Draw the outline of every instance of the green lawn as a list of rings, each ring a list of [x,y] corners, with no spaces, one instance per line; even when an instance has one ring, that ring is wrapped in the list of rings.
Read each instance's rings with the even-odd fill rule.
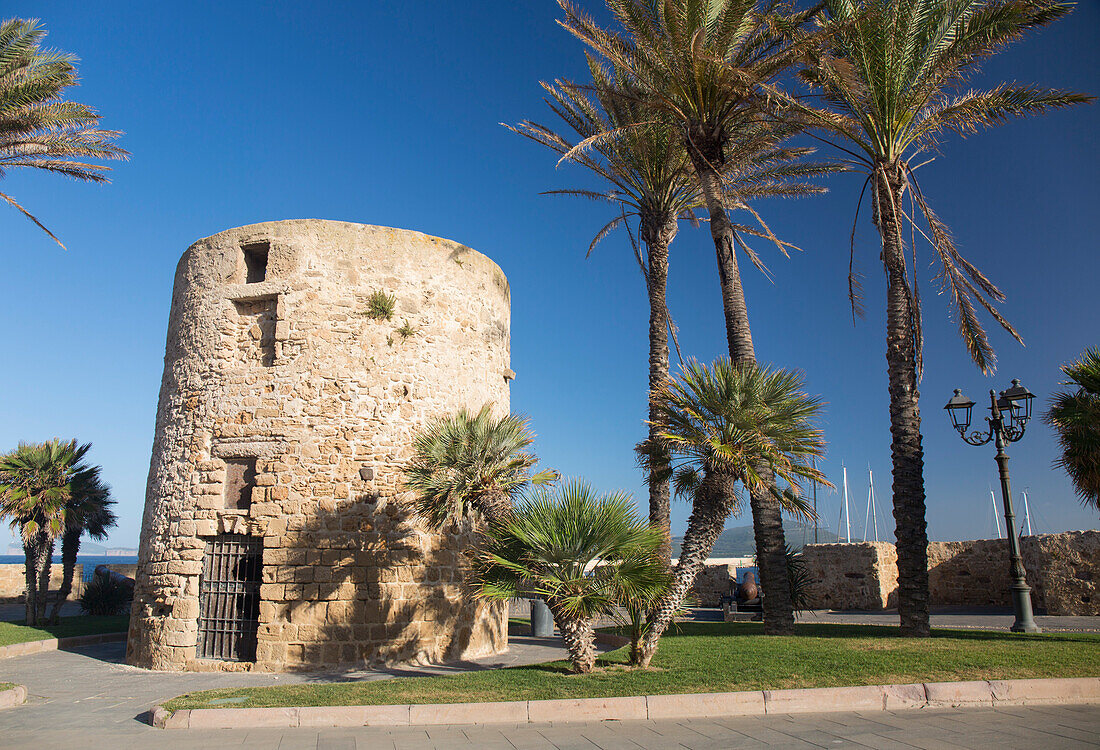
[[[565,662],[437,677],[400,678],[384,681],[289,685],[275,687],[222,689],[185,694],[165,704],[170,709],[211,707],[211,701],[228,698],[245,698],[219,704],[236,707],[404,704],[522,700],[664,694],[987,679],[1100,676],[1100,635],[1080,634],[1019,635],[984,631],[934,631],[932,639],[898,638],[896,628],[834,625],[799,625],[794,637],[764,637],[759,623],[687,623],[667,633],[649,671],[626,669],[627,648],[606,654],[599,672],[585,676],[569,674]]]
[[[0,622],[0,646],[4,646],[31,641],[106,633],[125,632],[128,628],[129,615],[119,616],[84,616],[62,617],[58,625],[27,626],[14,622]]]

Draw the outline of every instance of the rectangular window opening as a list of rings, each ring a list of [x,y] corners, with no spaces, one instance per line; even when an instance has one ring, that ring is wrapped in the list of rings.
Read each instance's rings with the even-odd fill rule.
[[[246,283],[256,283],[264,281],[266,276],[270,242],[259,242],[242,246],[246,269]]]
[[[252,458],[226,459],[225,498],[225,509],[230,510],[237,510],[248,511],[251,505],[252,491],[256,485],[256,459]]]
[[[262,565],[262,538],[245,535],[225,534],[207,540],[203,570],[200,580],[197,655],[201,658],[231,661],[255,662],[256,654],[259,608],[259,594]]]

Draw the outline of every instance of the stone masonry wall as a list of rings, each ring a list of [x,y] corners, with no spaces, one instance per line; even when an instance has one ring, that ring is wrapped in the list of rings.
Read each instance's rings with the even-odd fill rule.
[[[896,605],[897,573],[895,545],[884,542],[850,543],[806,545],[802,552],[802,557],[811,581],[810,592],[810,608],[817,609],[860,610],[878,610]]]
[[[25,565],[20,563],[0,564],[0,599],[22,599],[26,592]],[[75,567],[73,585],[69,598],[71,600],[78,598],[82,592],[82,586],[83,564],[78,563]],[[51,567],[50,589],[54,594],[60,588],[63,577],[63,567],[55,562]]]
[[[411,660],[437,661],[499,652],[508,642],[504,607],[476,603],[463,588],[462,552],[472,542],[469,527],[436,536],[418,525],[401,485],[414,434],[431,419],[490,403],[499,415],[508,411],[510,301],[507,280],[491,259],[457,243],[408,231],[330,221],[298,220],[244,226],[197,242],[183,256],[177,269],[142,531],[127,658],[131,664],[160,669],[284,669]],[[208,542],[218,534],[246,534],[263,540],[256,663],[216,662],[197,658],[200,581]],[[226,463],[254,460],[256,471],[248,509],[240,510],[226,495]],[[397,298],[392,321],[365,316],[370,296],[378,290]],[[250,283],[246,249],[267,249],[266,278]]]
[[[1034,608],[1052,615],[1100,615],[1100,594],[1097,590],[1097,580],[1100,575],[1100,531],[1076,531],[1057,534],[1021,537],[1021,550]],[[803,553],[813,579],[813,607],[818,608],[847,609],[879,609],[896,606],[897,580],[896,552],[890,543],[808,545]],[[1010,606],[1009,558],[1006,540],[973,540],[957,542],[931,542],[928,547],[930,596],[932,605]]]

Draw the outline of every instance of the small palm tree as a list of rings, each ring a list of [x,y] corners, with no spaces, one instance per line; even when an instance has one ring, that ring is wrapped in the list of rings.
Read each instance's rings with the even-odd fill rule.
[[[691,498],[692,510],[671,587],[651,613],[649,629],[639,654],[640,666],[648,666],[661,637],[705,563],[728,518],[740,508],[739,486],[751,492],[771,491],[776,504],[799,515],[812,516],[812,511],[797,494],[803,479],[830,485],[810,461],[823,455],[825,444],[822,431],[813,425],[821,413],[821,399],[805,394],[803,377],[795,373],[747,364],[737,365],[722,357],[709,367],[693,361],[685,365],[680,377],[663,385],[654,396],[658,406],[659,435],[673,458],[673,481],[678,494]],[[789,599],[791,588],[787,572],[786,549],[781,540],[770,540],[780,544],[783,578],[780,583]],[[774,475],[788,486],[780,492],[768,480]],[[764,588],[765,599],[774,594],[775,588]]]
[[[65,525],[62,534],[62,552],[63,578],[49,620],[55,625],[59,620],[61,607],[71,592],[76,562],[83,534],[87,533],[94,540],[106,539],[110,528],[117,524],[117,517],[111,509],[115,502],[111,497],[110,487],[100,478],[101,466],[87,467],[74,476],[65,510]]]
[[[1061,384],[1076,389],[1056,393],[1044,418],[1058,433],[1063,455],[1055,463],[1067,471],[1082,502],[1100,510],[1100,348],[1091,348],[1086,350],[1080,359],[1061,368],[1068,379]]]
[[[545,484],[558,478],[556,472],[547,471],[531,474],[538,459],[526,450],[533,442],[527,419],[511,414],[498,418],[493,416],[491,405],[487,404],[475,415],[463,408],[452,416],[438,419],[427,426],[416,436],[413,447],[413,456],[406,469],[405,488],[414,493],[418,514],[437,530],[475,510],[487,521],[502,520],[510,515],[514,497],[529,485]]]
[[[915,158],[937,148],[938,139],[947,131],[965,135],[1005,122],[1009,117],[1034,114],[1089,101],[1091,97],[1060,90],[1005,84],[988,91],[962,90],[967,78],[977,71],[979,63],[1029,31],[1066,15],[1072,4],[1042,0],[824,0],[825,11],[819,18],[826,43],[800,75],[829,106],[821,111],[774,91],[798,117],[807,118],[843,141],[854,164],[868,172],[863,191],[871,187],[872,215],[882,243],[881,255],[887,280],[886,349],[889,385],[899,589],[898,609],[904,635],[929,635],[927,537],[918,387],[921,373],[922,332],[917,258],[907,261],[905,237],[907,230],[928,239],[940,268],[937,278],[953,305],[962,338],[975,364],[986,374],[993,370],[996,357],[975,311],[979,304],[1014,338],[1022,340],[994,305],[1005,296],[982,272],[961,256],[946,226],[932,210],[917,181]],[[849,274],[849,291],[855,313],[861,309],[857,276]]]
[[[550,490],[542,490],[519,502],[512,517],[489,529],[485,546],[474,563],[471,580],[478,596],[489,600],[506,601],[531,592],[545,599],[565,642],[573,668],[577,673],[589,673],[595,665],[594,626],[597,618],[615,614],[619,605],[653,600],[668,584],[667,567],[658,554],[662,538],[660,531],[638,518],[632,498],[625,493],[597,494],[585,481],[572,480]]]
[[[129,154],[111,141],[121,133],[98,128],[100,117],[91,107],[62,99],[63,92],[78,82],[74,55],[40,48],[46,33],[35,20],[9,19],[0,24],[0,123],[0,179],[11,168],[33,168],[89,182],[105,182],[109,167],[83,161],[87,159],[125,159]],[[0,191],[0,197],[25,215],[63,247],[62,243],[38,220],[9,195]]]
[[[692,164],[707,212],[716,254],[729,354],[734,363],[755,363],[756,358],[739,266],[738,251],[764,271],[764,265],[745,239],[746,229],[732,222],[729,212],[734,209],[746,211],[764,235],[785,253],[786,248],[744,196],[739,195],[727,175],[752,163],[767,140],[770,148],[798,129],[792,123],[778,123],[768,113],[762,88],[789,70],[813,43],[813,35],[795,35],[812,12],[795,10],[788,0],[606,0],[624,34],[604,30],[568,0],[558,0],[566,15],[560,24],[614,66],[629,73],[632,88],[623,95],[641,98],[647,107],[675,129]],[[786,591],[781,510],[766,488],[749,495],[764,590],[771,592],[765,603],[765,632],[773,635],[793,633],[793,610]],[[577,152],[593,146],[606,136],[594,136],[576,145]],[[792,175],[802,167],[790,165]],[[807,166],[807,174],[819,174]]]
[[[9,517],[12,528],[19,528],[24,546],[27,593],[26,602],[26,624],[33,625],[44,619],[50,576],[50,566],[56,538],[65,529],[66,513],[74,478],[85,468],[79,463],[92,445],[54,440],[40,444],[21,443],[16,450],[0,457],[0,517]]]

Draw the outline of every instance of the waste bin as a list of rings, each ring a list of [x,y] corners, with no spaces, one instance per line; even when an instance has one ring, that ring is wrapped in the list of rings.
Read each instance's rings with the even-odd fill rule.
[[[530,600],[530,616],[532,632],[531,633],[533,637],[553,637],[554,633],[554,623],[552,615],[546,603],[541,598],[535,598]]]

